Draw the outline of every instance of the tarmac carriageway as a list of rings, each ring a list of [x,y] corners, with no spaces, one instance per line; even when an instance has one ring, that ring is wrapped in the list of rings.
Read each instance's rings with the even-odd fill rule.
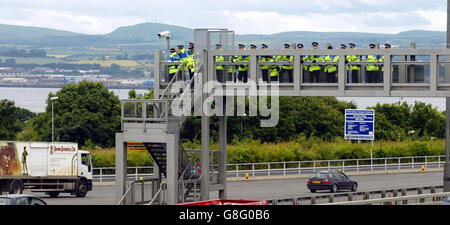
[[[306,182],[308,175],[292,175],[288,176],[253,177],[248,181],[242,178],[228,178],[228,199],[235,199],[264,200],[320,195],[327,194],[328,192],[319,191],[313,195],[306,187]],[[350,176],[358,181],[359,185],[358,191],[373,191],[397,188],[405,188],[429,186],[439,185],[443,184],[443,169],[430,169],[425,172],[417,170],[388,171],[390,173],[380,172],[372,173],[364,172],[357,173],[353,172],[346,173]],[[62,194],[57,198],[51,198],[43,193],[31,193],[39,196],[50,205],[115,205],[115,189],[113,181],[108,183],[94,183],[93,191],[89,192],[85,198],[77,198],[69,194]],[[146,184],[144,188],[146,193],[150,193],[151,184]],[[218,198],[218,193],[211,192],[211,199]],[[136,192],[136,198],[140,199],[140,192]],[[136,189],[139,190],[142,188],[138,185]],[[27,190],[23,193],[30,193]]]

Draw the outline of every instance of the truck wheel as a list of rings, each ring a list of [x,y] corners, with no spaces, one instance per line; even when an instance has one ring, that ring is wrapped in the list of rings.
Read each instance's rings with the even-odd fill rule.
[[[11,182],[10,187],[9,194],[22,194],[23,192],[23,182],[19,180],[15,180]]]
[[[86,181],[84,180],[80,180],[78,184],[77,192],[76,193],[76,197],[85,197],[88,191],[88,186]]]
[[[51,191],[53,192],[49,192],[48,194],[51,198],[55,198],[59,196],[60,192],[59,192]]]

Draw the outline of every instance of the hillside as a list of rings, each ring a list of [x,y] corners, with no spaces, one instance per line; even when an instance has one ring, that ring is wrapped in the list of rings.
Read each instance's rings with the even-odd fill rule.
[[[45,38],[56,37],[70,37],[84,35],[82,34],[66,31],[64,31],[46,28],[34,27],[22,26],[8,25],[0,24],[0,43],[15,43],[19,44],[24,43],[32,43],[33,40]]]
[[[104,35],[88,35],[65,31],[44,28],[6,25],[0,25],[0,44],[19,45],[19,44],[30,45],[36,47],[81,47],[85,46],[94,47],[103,47],[119,45],[124,46],[135,46],[146,45],[146,49],[162,48],[166,43],[158,39],[156,34],[162,31],[169,30],[172,34],[172,46],[179,43],[186,43],[193,40],[193,30],[190,28],[157,23],[144,23],[135,25],[120,27],[112,32]],[[268,35],[250,34],[252,35],[236,35],[236,44],[240,42],[247,44],[253,43],[256,44],[265,43],[269,44],[274,48],[281,48],[283,43],[303,43],[307,48],[312,41],[318,41],[322,44],[331,43],[336,46],[341,43],[353,42],[364,48],[371,42],[377,42],[382,44],[386,42],[402,47],[409,47],[411,42],[416,42],[418,48],[440,48],[445,47],[446,33],[438,31],[430,31],[414,30],[391,34],[364,33],[354,32],[319,32],[303,31],[285,32]],[[133,47],[136,49],[142,49],[142,47]]]
[[[182,27],[156,23],[144,23],[142,24],[137,24],[137,25],[121,27],[110,33],[104,35],[104,38],[113,42],[136,43],[148,42],[152,42],[159,41],[157,33],[167,30],[171,32],[172,36],[172,40],[192,40],[193,36],[193,30],[189,28]]]

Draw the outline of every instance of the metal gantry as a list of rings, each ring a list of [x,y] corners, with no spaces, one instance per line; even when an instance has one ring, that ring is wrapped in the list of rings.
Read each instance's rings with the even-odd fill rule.
[[[165,60],[161,51],[155,51],[154,77],[155,81],[155,100],[141,100],[134,103],[141,106],[141,112],[147,112],[131,120],[125,116],[127,100],[122,101],[122,133],[116,134],[116,194],[118,201],[126,193],[126,143],[135,142],[164,144],[166,160],[167,198],[169,205],[185,200],[179,197],[185,195],[179,191],[188,186],[179,186],[191,180],[183,181],[180,177],[187,164],[183,163],[183,150],[180,146],[180,128],[185,116],[175,115],[171,108],[175,104],[180,104],[186,97],[194,103],[194,116],[202,116],[202,149],[200,153],[200,162],[201,175],[199,179],[201,200],[209,200],[211,191],[218,191],[220,198],[226,198],[227,194],[226,178],[227,132],[227,106],[234,104],[232,97],[238,95],[248,97],[270,89],[276,89],[279,96],[323,96],[346,97],[447,97],[447,153],[449,148],[450,132],[449,120],[450,104],[450,49],[425,49],[325,50],[232,50],[234,45],[234,32],[223,29],[195,29],[194,36],[196,69],[193,79],[187,81],[187,73],[180,69],[172,80],[168,80],[168,66],[175,64]],[[219,115],[219,149],[217,157],[211,161],[209,116],[204,112],[203,103],[210,97],[222,101],[218,110],[224,114]],[[265,65],[274,66],[292,65],[293,83],[282,79],[277,82],[263,81],[260,68]],[[225,71],[234,71],[227,76],[235,76],[239,66],[248,66],[248,83],[233,80],[225,82],[217,80],[217,66],[222,66]],[[325,83],[323,68],[328,65],[337,66],[336,83]],[[367,65],[379,65],[379,83],[367,83]],[[330,55],[339,56],[339,60],[334,62],[313,62],[302,60],[306,56],[320,56],[324,57]],[[308,68],[313,65],[322,67],[318,83],[311,82]],[[264,56],[292,56],[293,61],[283,61],[263,62],[259,59]],[[350,66],[359,66],[358,83],[350,82]],[[378,55],[385,60],[374,62],[367,61],[367,55]],[[238,56],[250,56],[250,61],[238,62],[234,59]],[[221,43],[225,50],[212,50],[212,44]],[[449,182],[449,168],[447,163],[443,182]],[[349,62],[346,56],[356,56],[360,62]],[[221,92],[206,92],[208,84],[211,89],[221,89]],[[216,62],[216,56],[224,56],[224,62]],[[213,42],[214,34],[218,34],[217,42]],[[180,80],[183,85],[174,87]],[[212,166],[216,162],[216,167]]]

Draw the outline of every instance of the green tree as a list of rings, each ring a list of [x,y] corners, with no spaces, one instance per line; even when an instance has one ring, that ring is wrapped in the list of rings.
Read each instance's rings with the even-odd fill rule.
[[[0,140],[15,140],[16,138],[16,134],[21,131],[23,127],[22,128],[23,123],[21,122],[17,116],[17,107],[15,107],[15,103],[6,99],[2,99],[4,100],[0,100]]]
[[[54,103],[54,110],[55,140],[66,142],[76,142],[81,146],[85,145],[88,140],[97,145],[105,147],[113,146],[115,142],[115,133],[120,132],[120,102],[117,96],[111,91],[110,91],[99,82],[92,82],[84,81],[77,84],[70,84],[65,86],[54,94],[50,93],[47,99],[47,103],[46,112],[41,114],[33,120],[33,129],[38,132],[42,140],[51,141],[51,126],[52,106],[50,98],[54,96],[59,97]]]

